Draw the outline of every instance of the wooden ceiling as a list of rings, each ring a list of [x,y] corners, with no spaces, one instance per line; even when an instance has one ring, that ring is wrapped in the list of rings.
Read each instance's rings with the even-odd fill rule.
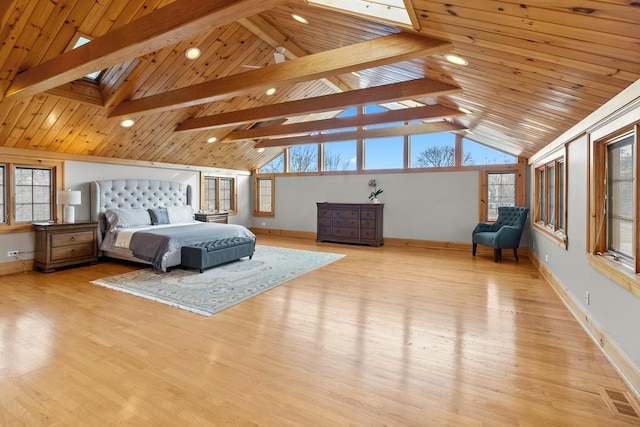
[[[447,123],[418,125],[417,131],[457,131],[474,140],[518,156],[529,157],[640,77],[640,2],[628,0],[507,1],[405,0],[412,7],[420,29],[402,28],[374,20],[307,5],[304,1],[264,0],[56,0],[4,0],[0,5],[0,147],[245,170],[261,167],[283,149],[266,138],[279,133],[297,134],[290,144],[304,142],[299,131],[320,130],[339,122],[323,122],[349,106],[370,103],[412,106],[407,117],[449,118]],[[94,41],[71,52],[69,46],[80,33]],[[98,84],[78,79],[84,74],[105,68]],[[452,52],[468,60],[467,66],[450,64],[443,57]],[[203,54],[193,62],[185,58],[185,50],[196,45]],[[286,62],[274,63],[275,47],[285,47]],[[124,129],[119,123],[122,118],[135,118],[135,125]],[[292,12],[307,18],[309,25],[292,20]],[[378,118],[395,122],[400,112]],[[278,89],[272,97],[264,93],[269,86]],[[407,129],[396,128],[388,132],[407,133]],[[218,142],[207,144],[209,137],[216,137]],[[460,107],[471,112],[460,115]],[[321,136],[309,141],[322,142]]]

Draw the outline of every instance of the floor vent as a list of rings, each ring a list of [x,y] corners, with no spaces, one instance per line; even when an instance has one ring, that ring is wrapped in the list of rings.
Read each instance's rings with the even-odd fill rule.
[[[605,402],[614,415],[622,415],[640,419],[640,409],[632,394],[626,391],[610,389],[600,386],[599,391]]]

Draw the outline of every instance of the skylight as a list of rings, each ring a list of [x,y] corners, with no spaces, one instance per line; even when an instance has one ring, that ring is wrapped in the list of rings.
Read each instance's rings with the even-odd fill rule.
[[[73,49],[74,49],[87,43],[91,40],[87,38],[82,36],[79,36],[76,42],[73,47]],[[101,70],[87,74],[84,77],[94,82],[98,82],[97,81],[101,72]]]
[[[409,27],[414,26],[409,13],[406,8],[404,0],[306,0],[309,4],[317,6],[372,18],[383,21]]]

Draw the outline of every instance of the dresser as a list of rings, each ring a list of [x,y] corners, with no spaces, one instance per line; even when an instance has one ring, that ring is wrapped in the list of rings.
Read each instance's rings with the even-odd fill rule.
[[[329,203],[317,203],[317,241],[324,241],[378,246],[383,245],[383,204]]]
[[[35,233],[35,251],[34,268],[46,273],[51,272],[58,268],[87,263],[95,263],[98,259],[97,235],[98,223],[93,221],[80,221],[73,223],[34,223]]]
[[[224,223],[228,223],[228,212],[207,212],[203,213],[195,213],[195,218],[197,221],[206,222]]]

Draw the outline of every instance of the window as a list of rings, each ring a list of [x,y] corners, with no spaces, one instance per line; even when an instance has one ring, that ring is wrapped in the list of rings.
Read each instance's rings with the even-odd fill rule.
[[[261,173],[284,173],[284,152],[260,169]]]
[[[428,134],[409,135],[410,162],[410,167],[415,168],[421,168],[442,167],[455,166],[455,135],[451,133],[432,133]]]
[[[565,156],[563,155],[539,166],[535,167],[535,177],[533,223],[540,230],[546,233],[557,240],[562,246],[566,246],[566,232],[565,228],[566,214],[565,162]]]
[[[274,216],[275,212],[274,208],[275,192],[275,178],[271,175],[256,175],[254,181],[254,216]]]
[[[404,154],[404,138],[401,136],[396,136],[392,137],[366,139],[364,142],[364,165],[363,169],[369,170],[386,169],[399,169],[403,168],[404,162],[403,158]]]
[[[486,221],[491,222],[496,220],[498,215],[498,207],[503,206],[524,206],[525,202],[525,184],[524,180],[525,164],[504,165],[501,169],[495,169],[491,167],[486,167],[481,169],[481,175],[480,214],[480,221]]]
[[[343,171],[356,170],[357,149],[356,140],[349,141],[328,143],[323,143],[323,171]]]
[[[4,233],[21,232],[31,230],[31,223],[35,221],[56,221],[61,211],[57,210],[55,199],[55,190],[60,189],[56,184],[61,182],[62,161],[34,160],[28,157],[3,155],[5,163],[0,163],[0,234]]]
[[[463,138],[463,165],[481,165],[504,164],[513,164],[517,161],[516,157],[484,145],[477,143],[466,138]]]
[[[201,184],[202,191],[201,200],[201,208],[207,212],[228,212],[235,213],[236,209],[236,199],[235,178],[220,177],[204,175]]]
[[[610,278],[636,294],[640,290],[640,261],[638,239],[638,214],[636,204],[640,193],[640,187],[636,178],[638,166],[638,124],[632,127],[591,142],[591,152],[592,158],[589,181],[591,190],[590,192],[588,241],[591,265]]]
[[[306,145],[296,145],[289,148],[289,165],[288,172],[318,172],[318,144],[308,144]]]
[[[16,222],[23,222],[44,221],[53,220],[53,199],[52,172],[49,168],[15,167],[15,174],[14,192],[15,196],[15,208],[14,213]]]

